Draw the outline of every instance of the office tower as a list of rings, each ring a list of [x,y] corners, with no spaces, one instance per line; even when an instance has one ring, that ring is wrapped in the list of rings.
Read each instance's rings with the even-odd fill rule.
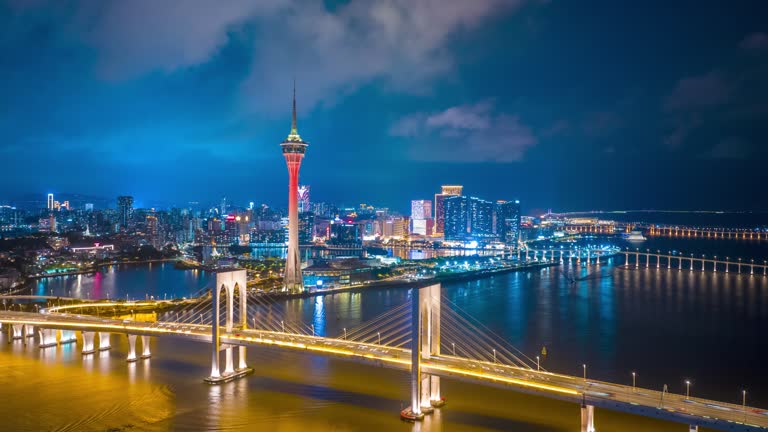
[[[294,88],[291,131],[286,139],[281,145],[282,151],[286,161],[289,175],[289,199],[288,206],[289,212],[288,229],[289,233],[288,252],[286,258],[283,291],[302,292],[304,288],[301,267],[298,231],[298,180],[300,168],[308,143],[303,141],[297,131],[296,108],[295,85]]]
[[[86,203],[85,206],[85,211],[93,211],[94,209],[94,204],[92,203]]]
[[[123,230],[127,230],[130,222],[133,211],[133,196],[119,196],[117,199],[118,221],[119,227]]]
[[[435,213],[434,220],[434,235],[444,235],[445,215],[444,200],[448,197],[453,196],[461,196],[463,191],[463,186],[455,185],[443,185],[442,188],[441,193],[435,195],[434,209]]]
[[[49,210],[53,210],[54,208],[54,195],[51,193],[50,192],[47,196],[47,209]]]

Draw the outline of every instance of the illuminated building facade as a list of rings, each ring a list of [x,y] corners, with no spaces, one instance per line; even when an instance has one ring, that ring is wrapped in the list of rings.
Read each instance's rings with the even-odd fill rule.
[[[330,238],[328,243],[333,245],[349,247],[358,247],[362,245],[362,234],[359,223],[349,223],[342,221],[333,221],[330,226]]]
[[[315,224],[314,225],[315,218],[314,213],[310,212],[300,212],[299,217],[299,245],[309,245],[313,243]]]
[[[47,196],[47,209],[49,210],[53,210],[54,208],[54,195],[50,193]]]
[[[304,287],[301,266],[299,246],[298,191],[298,181],[300,168],[308,143],[303,141],[299,135],[297,129],[295,87],[294,88],[291,130],[287,138],[281,145],[282,151],[285,158],[289,174],[288,231],[288,248],[285,267],[283,290],[291,292],[304,292]]]
[[[119,227],[124,230],[127,230],[130,222],[133,211],[133,196],[120,196],[117,198],[118,216]]]
[[[412,228],[411,233],[421,235],[426,235],[432,232],[432,202],[428,200],[411,200],[411,214]]]
[[[461,196],[463,192],[463,186],[455,185],[443,185],[442,188],[441,193],[435,195],[434,206],[434,234],[439,236],[444,235],[445,229],[445,198],[452,196]]]
[[[456,196],[450,196],[445,199],[444,204],[445,209],[444,234],[446,240],[451,241],[490,241],[495,240],[496,236],[494,232],[494,203],[476,197]]]
[[[520,203],[519,199],[512,201],[498,201],[496,207],[496,232],[500,240],[508,246],[516,246],[520,239],[521,216]]]
[[[300,213],[311,212],[310,193],[310,187],[307,185],[300,185],[298,188],[298,212]]]

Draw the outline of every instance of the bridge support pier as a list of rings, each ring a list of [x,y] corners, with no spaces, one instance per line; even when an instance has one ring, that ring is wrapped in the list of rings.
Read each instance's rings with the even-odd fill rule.
[[[127,358],[127,362],[136,362],[138,359],[136,353],[136,345],[137,335],[128,334],[128,345],[129,345]]]
[[[595,432],[596,430],[594,426],[594,406],[590,405],[582,404],[581,407],[581,432]]]
[[[38,329],[40,341],[39,348],[45,348],[55,346],[57,345],[56,334],[56,330],[50,329]]]
[[[24,334],[26,338],[34,337],[34,326],[27,324],[25,324],[24,327]]]
[[[11,324],[11,338],[12,340],[16,340],[23,339],[23,333],[24,327],[23,325],[15,324]]]
[[[140,358],[143,359],[147,359],[151,357],[150,345],[149,340],[150,342],[149,336],[143,335],[141,336],[142,344],[142,354]]]
[[[110,333],[103,332],[99,332],[99,351],[105,351],[111,349],[110,334]]]
[[[95,332],[86,331],[82,331],[81,334],[82,334],[83,342],[82,354],[85,355],[93,354],[96,350],[95,349],[94,341],[95,337]]]
[[[698,432],[699,430],[699,429],[698,425],[689,425],[689,432]]]

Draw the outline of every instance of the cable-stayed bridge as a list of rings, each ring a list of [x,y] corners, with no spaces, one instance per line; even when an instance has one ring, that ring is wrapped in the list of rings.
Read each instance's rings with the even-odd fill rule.
[[[440,388],[440,379],[457,379],[581,404],[581,431],[594,431],[595,408],[608,409],[683,423],[692,431],[700,426],[726,431],[768,431],[768,411],[757,408],[696,398],[594,380],[586,376],[572,376],[550,372],[540,368],[537,359],[529,358],[460,309],[442,294],[440,285],[424,281],[410,289],[410,300],[352,328],[344,328],[336,337],[318,336],[313,326],[304,323],[287,313],[283,305],[265,296],[247,296],[245,270],[217,273],[216,286],[209,301],[183,305],[177,311],[162,313],[155,322],[107,318],[69,313],[83,307],[112,307],[110,303],[52,307],[37,313],[0,311],[0,323],[7,324],[11,338],[26,338],[37,335],[41,348],[76,341],[75,332],[80,332],[83,354],[110,348],[111,334],[127,335],[129,343],[128,362],[151,356],[148,338],[174,335],[211,344],[211,371],[204,381],[216,384],[240,378],[253,371],[247,364],[246,348],[267,347],[335,357],[381,367],[403,370],[411,375],[410,406],[400,415],[409,419],[418,419],[445,403]],[[142,351],[136,350],[140,338]]]

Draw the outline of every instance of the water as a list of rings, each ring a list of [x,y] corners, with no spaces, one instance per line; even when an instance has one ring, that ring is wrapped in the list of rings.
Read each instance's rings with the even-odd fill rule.
[[[176,270],[173,263],[163,262],[148,264],[126,264],[107,266],[92,274],[87,274],[51,277],[37,280],[30,288],[30,293],[34,295],[41,295],[97,299],[143,299],[151,297],[158,298],[177,298],[193,296],[209,285],[211,273],[200,270]]]
[[[0,339],[0,393],[3,397],[0,413],[8,430],[229,430],[334,431],[573,431],[578,427],[578,406],[487,387],[443,380],[443,393],[449,404],[423,424],[411,425],[400,422],[396,415],[408,395],[408,377],[405,373],[299,353],[249,348],[248,362],[257,369],[254,376],[221,386],[207,387],[200,379],[209,373],[209,345],[165,337],[151,341],[154,358],[131,365],[125,364],[126,340],[113,334],[113,351],[85,360],[73,345],[43,350],[17,342],[9,344],[4,334]],[[554,371],[580,375],[585,363],[589,377],[629,384],[634,370],[640,386],[656,389],[667,383],[673,392],[684,392],[684,379],[692,380],[691,395],[739,403],[742,389],[747,388],[749,404],[768,407],[768,374],[764,373],[768,355],[763,343],[768,325],[768,277],[658,269],[621,270],[622,256],[596,267],[549,268],[530,272],[511,273],[476,281],[444,284],[443,291],[452,302],[532,357],[547,345],[548,355],[541,366]],[[313,324],[318,334],[335,336],[407,300],[409,291],[401,289],[381,289],[358,293],[348,293],[279,302],[288,320]],[[137,294],[176,283],[175,292],[192,292],[207,284],[207,276],[156,265],[120,269],[110,286],[102,284],[102,292]],[[685,426],[598,410],[596,417],[598,431],[678,431]],[[650,239],[649,247],[700,250],[704,243],[668,243],[669,239]],[[709,245],[719,251],[733,244],[725,241]],[[123,271],[138,286],[123,285]],[[574,284],[562,273],[577,277]]]

